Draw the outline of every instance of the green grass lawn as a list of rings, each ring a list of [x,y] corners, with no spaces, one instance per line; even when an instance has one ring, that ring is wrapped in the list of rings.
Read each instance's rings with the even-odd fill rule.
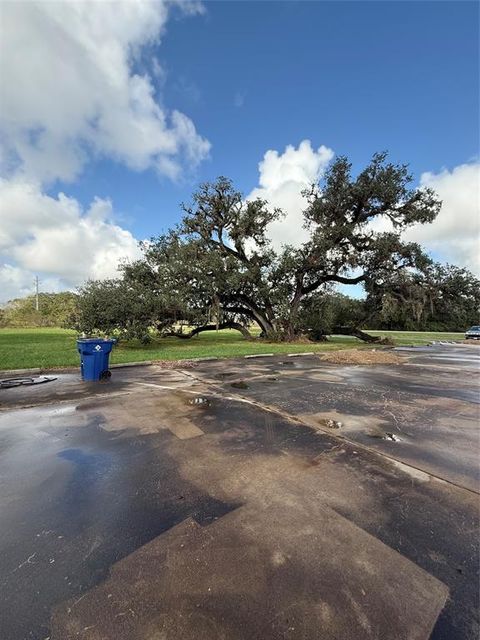
[[[224,330],[217,332],[203,333],[190,340],[183,340],[176,338],[166,338],[155,341],[148,345],[143,345],[136,341],[121,344],[114,349],[111,359],[112,363],[136,362],[144,360],[175,360],[209,356],[232,357],[262,353],[276,353],[335,350],[349,347],[367,346],[357,339],[344,336],[332,336],[327,343],[308,344],[270,343],[259,341],[246,341],[237,331]],[[74,331],[54,328],[16,329],[0,329],[0,370],[41,367],[48,368],[75,366],[80,364],[75,342],[76,336]],[[372,334],[389,336],[397,345],[426,344],[432,340],[461,340],[464,334],[456,333],[398,332],[371,331]]]
[[[387,337],[394,341],[396,345],[424,345],[429,343],[432,341],[456,341],[465,339],[465,333],[443,332],[418,332],[396,331],[386,331],[366,330],[369,334],[377,336]]]

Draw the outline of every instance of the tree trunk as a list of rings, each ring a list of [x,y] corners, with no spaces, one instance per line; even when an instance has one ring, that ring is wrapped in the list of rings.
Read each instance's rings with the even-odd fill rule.
[[[163,337],[177,337],[183,339],[189,339],[202,332],[208,331],[219,330],[228,328],[238,330],[247,339],[252,339],[251,335],[247,328],[239,323],[235,322],[224,322],[224,323],[204,325],[194,329],[188,333],[174,332],[170,332]]]
[[[381,343],[381,338],[377,336],[373,336],[354,327],[334,327],[331,334],[343,335],[347,335],[356,337],[365,342],[370,343]]]
[[[261,309],[246,296],[238,294],[239,295],[226,296],[222,296],[221,299],[225,312],[239,313],[246,315],[256,322],[260,328],[263,335],[267,335],[275,330],[272,323],[269,319],[267,313]]]

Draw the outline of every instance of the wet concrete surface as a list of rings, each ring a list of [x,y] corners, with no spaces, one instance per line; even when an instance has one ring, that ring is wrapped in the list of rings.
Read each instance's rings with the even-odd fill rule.
[[[127,394],[132,393],[132,385],[136,383],[167,385],[171,387],[178,385],[184,387],[188,382],[184,375],[179,371],[152,366],[140,366],[113,370],[112,378],[104,382],[94,383],[82,382],[80,372],[74,373],[54,372],[51,377],[56,378],[52,382],[26,387],[18,387],[0,390],[0,411],[8,408],[35,407],[44,404],[60,403],[82,399],[86,397],[102,398],[123,393]],[[193,380],[189,382],[194,386],[199,384]]]
[[[404,365],[360,366],[341,366],[322,363],[318,357],[295,358],[285,364],[279,359],[258,366],[257,371],[244,375],[243,379],[249,386],[242,389],[242,395],[296,417],[315,428],[324,428],[326,421],[340,422],[342,426],[336,435],[377,450],[429,473],[474,491],[480,491],[480,468],[478,458],[480,447],[479,421],[480,417],[480,348],[450,345],[417,349],[403,349],[398,352],[406,357]],[[203,367],[196,375],[208,380],[211,370]],[[275,370],[276,379],[269,384],[269,374]],[[217,368],[228,367],[228,362],[217,363]]]
[[[438,376],[434,385],[423,358],[442,356],[442,350],[406,352],[407,364],[396,367],[341,367],[323,364],[315,357],[209,363],[187,372],[159,370],[155,367],[116,372],[111,384],[86,389],[76,377],[60,378],[57,385],[32,398],[29,389],[0,390],[0,564],[1,638],[12,640],[27,638],[59,640],[185,639],[370,638],[468,639],[478,638],[478,509],[473,458],[479,447],[474,435],[475,403],[462,392],[475,390],[471,370],[478,366],[470,351],[459,351],[457,374]],[[400,430],[400,443],[371,436]],[[443,359],[456,368],[453,349]],[[328,419],[342,424],[337,430],[327,429]],[[443,396],[430,393],[430,388],[449,390]],[[452,440],[453,430],[464,444]],[[439,455],[451,447],[450,458]],[[407,444],[417,451],[405,454]]]
[[[179,475],[175,461],[163,454],[160,466],[154,447],[163,447],[169,431],[157,432],[153,448],[148,437],[137,433],[132,437],[121,431],[109,432],[100,427],[100,415],[75,415],[75,407],[67,404],[60,413],[47,409],[42,411],[27,409],[0,416],[0,463],[2,483],[0,542],[0,564],[2,604],[12,622],[12,629],[4,619],[2,638],[44,638],[48,636],[49,619],[52,606],[66,597],[77,597],[105,578],[111,565],[189,516],[202,525],[210,522],[236,506],[215,499],[192,486]],[[10,428],[3,429],[6,417]]]

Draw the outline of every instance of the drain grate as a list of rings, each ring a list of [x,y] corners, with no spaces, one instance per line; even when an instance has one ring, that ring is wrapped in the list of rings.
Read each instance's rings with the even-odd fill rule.
[[[207,407],[211,405],[211,400],[207,397],[202,397],[198,396],[190,399],[187,401],[189,405],[191,405]]]

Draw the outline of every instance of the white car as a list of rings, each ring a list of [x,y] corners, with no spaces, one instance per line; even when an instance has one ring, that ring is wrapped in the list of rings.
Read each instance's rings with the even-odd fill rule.
[[[480,339],[480,326],[473,326],[465,332],[465,339]]]

